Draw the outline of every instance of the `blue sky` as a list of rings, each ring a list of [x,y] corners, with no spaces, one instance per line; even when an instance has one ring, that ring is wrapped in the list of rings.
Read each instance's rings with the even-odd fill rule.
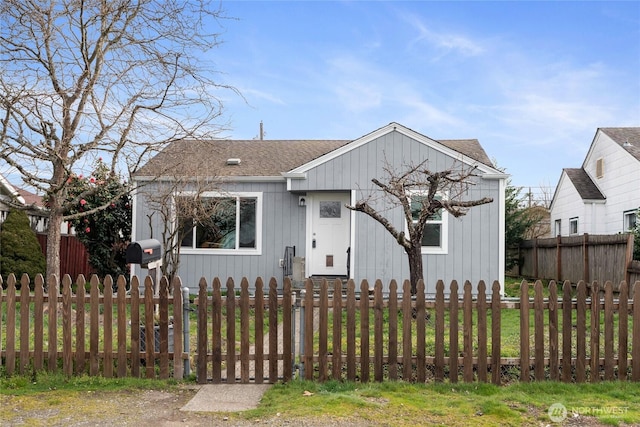
[[[231,19],[223,21],[222,45],[211,53],[221,82],[236,87],[246,100],[227,92],[221,93],[229,129],[223,136],[238,139],[256,138],[263,120],[267,139],[355,139],[389,123],[395,121],[435,139],[478,138],[490,157],[511,174],[513,184],[520,186],[555,186],[563,167],[580,167],[598,127],[640,126],[640,2],[483,2],[442,2],[438,1],[386,2],[361,1],[341,2],[230,1],[221,3]]]

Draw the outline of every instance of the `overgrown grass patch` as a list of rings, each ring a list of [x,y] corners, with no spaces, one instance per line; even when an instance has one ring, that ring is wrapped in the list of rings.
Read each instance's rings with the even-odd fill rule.
[[[293,419],[314,418],[321,416],[334,420],[369,420],[374,424],[393,425],[439,424],[444,425],[536,425],[551,423],[548,412],[549,407],[555,403],[564,404],[570,417],[595,417],[599,422],[613,425],[636,424],[640,422],[640,384],[632,383],[569,384],[553,382],[515,383],[501,387],[489,384],[455,384],[447,383],[413,384],[401,382],[390,382],[365,384],[346,382],[328,382],[323,384],[303,381],[294,381],[285,385],[276,385],[265,394],[262,404],[259,409],[236,415],[245,419],[260,419],[272,417],[277,413]]]
[[[403,382],[366,383],[331,381],[323,383],[303,381],[292,381],[286,384],[276,384],[267,391],[257,409],[243,412],[225,414],[232,424],[234,419],[251,421],[276,419],[285,420],[293,425],[307,419],[346,423],[353,421],[369,423],[373,425],[436,425],[459,426],[470,425],[489,426],[493,425],[514,426],[524,425],[535,426],[552,424],[548,411],[551,405],[559,403],[565,406],[574,423],[586,423],[587,417],[608,425],[635,425],[640,423],[640,384],[627,382],[604,382],[596,384],[571,384],[551,382],[514,383],[504,386],[480,383],[435,383],[419,384]],[[134,397],[144,390],[161,390],[168,392],[178,390],[183,382],[126,378],[110,379],[86,376],[69,378],[56,374],[38,373],[34,378],[30,376],[16,376],[0,379],[0,398],[18,402],[23,410],[53,411],[72,402],[76,411],[85,411],[90,415],[94,409],[83,401],[95,393],[113,393]]]
[[[113,391],[149,389],[160,390],[170,389],[178,385],[177,381],[172,379],[168,380],[150,379],[127,377],[110,379],[99,376],[77,376],[67,377],[60,373],[51,373],[43,371],[26,376],[16,375],[10,376],[0,375],[0,394],[9,395],[26,395],[55,390],[79,392],[94,391]]]

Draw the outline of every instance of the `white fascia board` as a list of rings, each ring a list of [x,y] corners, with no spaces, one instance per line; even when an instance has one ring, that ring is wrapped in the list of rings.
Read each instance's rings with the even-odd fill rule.
[[[422,143],[455,159],[470,166],[476,167],[485,174],[502,174],[502,172],[496,169],[475,160],[459,152],[445,146],[437,141],[394,122],[355,140],[335,150],[296,168],[289,172],[291,174],[297,174],[304,173],[316,167],[321,164],[325,163],[391,132],[396,131],[410,138]]]
[[[583,203],[586,204],[604,204],[606,203],[606,199],[583,199]]]
[[[486,173],[481,176],[482,179],[492,180],[496,180],[507,179],[511,176],[510,174],[500,173]]]
[[[309,170],[338,157],[373,140],[394,130],[401,125],[393,123],[390,124],[370,133],[351,142],[311,161],[296,168],[290,171],[289,174],[298,174],[305,173]]]
[[[298,173],[286,172],[281,174],[286,181],[286,190],[290,192],[291,190],[292,192],[292,180],[302,180],[307,178],[307,174],[305,173]]]
[[[563,183],[567,176],[565,171],[563,170],[561,173],[560,177],[556,186],[551,202],[549,206],[549,212],[552,212],[555,204],[556,199],[557,201],[557,196],[561,187],[561,185],[565,185]]]
[[[588,160],[590,159],[595,148],[596,144],[598,144],[603,134],[612,144],[619,145],[615,141],[611,140],[612,139],[598,128],[595,133],[586,155],[583,161],[582,166],[583,169],[588,172],[586,168]]]
[[[394,125],[393,129],[438,151],[442,152],[450,157],[460,161],[467,165],[475,167],[485,174],[494,175],[506,175],[499,170],[484,164],[444,145],[439,142],[396,123],[391,123]],[[497,177],[494,179],[500,179],[503,177]]]
[[[307,175],[306,173],[282,172],[282,177],[288,180],[291,179],[306,179]]]

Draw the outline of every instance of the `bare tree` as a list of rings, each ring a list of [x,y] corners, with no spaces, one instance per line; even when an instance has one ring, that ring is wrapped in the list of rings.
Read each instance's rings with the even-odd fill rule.
[[[148,208],[147,219],[152,238],[158,239],[163,244],[162,275],[167,276],[170,283],[175,275],[177,275],[180,264],[180,255],[183,241],[185,237],[191,234],[197,225],[211,220],[213,216],[221,211],[220,198],[207,198],[207,193],[213,191],[220,194],[219,186],[214,177],[203,177],[195,176],[191,178],[172,177],[172,179],[155,182],[153,186],[149,186],[147,191],[142,191]]]
[[[475,168],[451,168],[443,171],[435,172],[427,168],[428,159],[416,165],[409,164],[402,170],[396,170],[386,161],[383,169],[387,176],[386,182],[382,182],[375,178],[371,181],[382,193],[383,197],[393,206],[402,208],[408,234],[408,239],[403,227],[399,227],[391,222],[385,215],[383,209],[377,208],[372,195],[355,203],[355,206],[345,206],[349,209],[364,213],[382,225],[404,249],[408,257],[412,295],[416,293],[417,283],[423,277],[422,241],[425,228],[429,220],[433,218],[444,210],[455,217],[464,216],[471,207],[493,202],[492,198],[485,197],[477,200],[465,200],[464,196],[470,186],[474,185]]]
[[[218,121],[222,106],[215,93],[223,87],[214,81],[213,71],[204,59],[219,42],[218,35],[209,29],[217,27],[223,12],[202,0],[46,0],[4,0],[0,5],[1,24],[0,29],[0,126],[0,159],[20,174],[25,184],[45,195],[49,210],[47,256],[47,275],[59,273],[60,256],[59,251],[60,231],[68,206],[80,199],[68,200],[67,182],[73,172],[78,173],[102,156],[114,173],[127,169],[130,174],[153,152],[169,142],[186,138],[211,137],[221,130]]]

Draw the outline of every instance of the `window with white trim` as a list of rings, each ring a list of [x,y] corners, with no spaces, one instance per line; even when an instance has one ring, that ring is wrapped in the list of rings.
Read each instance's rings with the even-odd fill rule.
[[[554,226],[555,234],[553,235],[557,236],[561,235],[561,219],[556,219],[555,222]]]
[[[182,231],[179,235],[182,251],[191,249],[198,250],[210,250],[214,252],[241,253],[248,252],[254,254],[259,252],[261,248],[261,208],[262,198],[261,193],[240,193],[236,194],[213,195],[202,197],[203,211],[208,213],[203,217],[199,217],[184,215],[177,218],[177,225]]]
[[[441,208],[428,220],[425,226],[422,238],[422,253],[426,254],[431,253],[446,253],[448,244],[448,214]],[[416,193],[410,196],[410,203],[413,223],[417,222],[422,206],[422,201],[427,197]],[[435,195],[436,199],[442,199],[442,195]]]
[[[569,234],[578,234],[578,217],[574,217],[569,219]]]
[[[624,215],[624,226],[623,231],[629,231],[635,229],[638,219],[637,214],[638,210],[632,210],[630,211],[625,211],[623,215]]]

